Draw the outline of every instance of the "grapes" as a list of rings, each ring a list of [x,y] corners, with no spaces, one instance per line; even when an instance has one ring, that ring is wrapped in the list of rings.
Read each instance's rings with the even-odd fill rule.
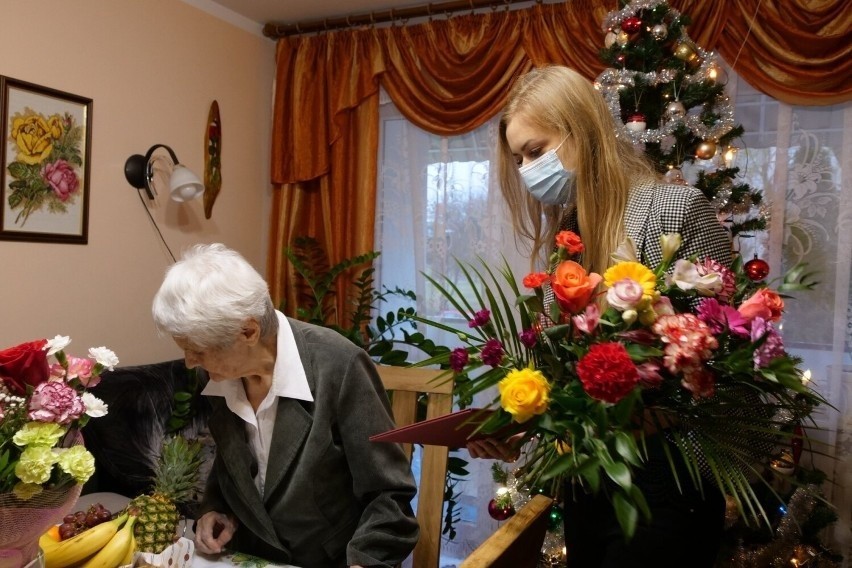
[[[112,518],[112,513],[99,503],[91,505],[86,511],[77,511],[67,515],[63,518],[63,522],[59,527],[60,539],[65,540],[101,523],[108,521]]]

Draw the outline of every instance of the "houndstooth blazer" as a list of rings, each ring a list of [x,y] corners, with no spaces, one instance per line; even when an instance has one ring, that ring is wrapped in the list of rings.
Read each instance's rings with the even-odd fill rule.
[[[688,186],[665,184],[650,181],[636,185],[631,189],[624,217],[624,233],[633,240],[640,262],[652,268],[658,265],[662,259],[660,236],[664,234],[679,233],[682,238],[682,244],[676,255],[677,259],[685,259],[695,255],[701,260],[709,257],[727,267],[732,261],[731,241],[727,232],[717,219],[714,209],[698,189]],[[561,228],[579,233],[576,209],[572,209],[565,218]],[[594,238],[595,227],[589,227],[584,238]]]

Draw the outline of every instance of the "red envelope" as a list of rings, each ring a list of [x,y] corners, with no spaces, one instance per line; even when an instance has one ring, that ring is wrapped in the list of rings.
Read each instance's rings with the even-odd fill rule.
[[[468,441],[502,434],[503,429],[498,433],[487,434],[482,432],[474,433],[476,429],[490,417],[494,411],[474,408],[469,408],[457,412],[394,429],[389,431],[371,436],[369,441],[409,443],[444,446],[455,448],[464,447]]]

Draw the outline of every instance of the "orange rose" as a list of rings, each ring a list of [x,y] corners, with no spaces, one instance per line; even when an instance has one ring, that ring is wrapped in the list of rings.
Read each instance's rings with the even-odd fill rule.
[[[531,273],[523,278],[523,285],[528,288],[532,288],[533,289],[538,288],[545,282],[549,280],[549,275],[545,273],[541,272]]]
[[[556,245],[565,248],[568,253],[572,255],[581,254],[584,250],[584,246],[580,236],[571,231],[561,231],[556,234],[555,239]]]
[[[756,317],[760,317],[768,321],[777,321],[781,318],[784,307],[784,302],[779,294],[767,288],[761,288],[739,306],[738,311],[744,318],[750,321]]]
[[[551,284],[556,300],[563,311],[573,314],[583,311],[588,304],[596,288],[603,278],[597,273],[587,274],[584,268],[574,261],[565,261],[558,265],[551,278]]]

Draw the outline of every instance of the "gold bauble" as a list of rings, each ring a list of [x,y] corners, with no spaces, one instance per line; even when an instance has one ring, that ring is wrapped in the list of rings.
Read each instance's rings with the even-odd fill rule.
[[[619,31],[616,36],[616,43],[621,46],[626,46],[630,38],[628,33],[623,31]]]
[[[684,61],[690,61],[690,59],[697,58],[696,53],[694,47],[690,43],[685,41],[680,41],[682,42],[677,43],[673,53],[675,57]]]
[[[714,157],[717,149],[716,143],[712,141],[704,141],[697,146],[695,154],[696,158],[704,160],[708,160]]]

